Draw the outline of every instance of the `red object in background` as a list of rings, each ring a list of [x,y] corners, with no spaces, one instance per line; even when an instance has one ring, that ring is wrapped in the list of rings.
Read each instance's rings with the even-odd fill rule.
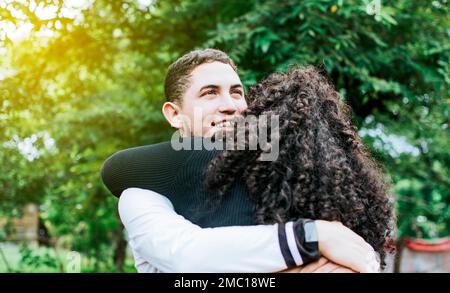
[[[409,238],[405,239],[405,244],[409,249],[414,251],[429,252],[450,252],[450,236],[445,238],[438,239],[436,240],[414,239]]]

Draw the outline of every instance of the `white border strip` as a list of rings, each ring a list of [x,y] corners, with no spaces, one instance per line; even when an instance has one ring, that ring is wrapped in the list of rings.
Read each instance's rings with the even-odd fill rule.
[[[303,264],[303,262],[300,254],[297,247],[294,234],[293,226],[293,222],[289,222],[285,224],[286,236],[288,245],[295,262],[296,262],[297,266],[299,266]]]

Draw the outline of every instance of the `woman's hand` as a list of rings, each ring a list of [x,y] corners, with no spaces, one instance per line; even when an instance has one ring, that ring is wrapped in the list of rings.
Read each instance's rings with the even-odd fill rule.
[[[352,270],[343,266],[336,264],[330,261],[324,257],[321,257],[320,259],[314,262],[308,264],[304,266],[297,267],[281,271],[283,273],[354,273],[356,272]]]
[[[372,273],[379,272],[380,266],[379,262],[377,261],[375,252],[371,246],[361,237],[351,230],[343,225],[339,222],[332,222],[320,220],[315,221],[319,246],[319,250],[321,255],[333,262],[349,268],[357,272],[368,273]]]

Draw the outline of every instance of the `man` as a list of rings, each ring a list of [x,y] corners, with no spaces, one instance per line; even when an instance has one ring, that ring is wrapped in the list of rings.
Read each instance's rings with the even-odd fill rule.
[[[119,213],[129,236],[129,243],[134,255],[138,272],[151,272],[161,270],[167,272],[271,272],[289,269],[302,265],[305,271],[346,271],[375,272],[378,264],[374,257],[373,249],[360,237],[339,223],[334,222],[301,220],[284,224],[264,225],[255,225],[251,221],[251,204],[243,196],[242,185],[237,184],[228,201],[222,204],[222,208],[206,212],[206,207],[200,213],[196,208],[199,199],[208,199],[206,192],[197,183],[196,178],[215,153],[175,151],[168,142],[126,150],[115,154],[106,161],[102,171],[103,180],[112,193],[119,197]],[[247,108],[242,85],[233,62],[226,54],[217,50],[207,49],[192,52],[183,56],[170,66],[165,81],[165,94],[167,99],[162,108],[165,119],[190,143],[196,143],[199,138],[208,137],[231,126],[229,122]],[[322,259],[318,260],[319,252],[333,262]]]

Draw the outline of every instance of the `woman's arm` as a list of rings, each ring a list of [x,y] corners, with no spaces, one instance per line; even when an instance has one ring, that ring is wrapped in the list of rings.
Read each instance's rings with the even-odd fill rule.
[[[214,228],[201,228],[175,213],[172,205],[166,197],[152,191],[136,188],[128,188],[122,194],[119,201],[119,214],[129,236],[129,242],[136,254],[164,272],[272,272],[284,270],[288,267],[284,255],[288,254],[293,259],[292,268],[303,263],[295,241],[294,230],[291,223],[286,225],[284,233],[280,236],[278,225],[238,226]]]
[[[349,229],[337,222],[317,221],[305,228],[300,227],[302,220],[278,225],[236,226],[212,228],[202,228],[192,223],[176,213],[170,201],[165,197],[153,191],[136,188],[129,188],[124,191],[119,201],[119,211],[121,219],[128,232],[130,245],[138,256],[165,272],[275,272],[302,265],[318,258],[319,254],[309,247],[317,242],[321,253],[331,261],[359,272],[376,272],[379,264],[374,258],[373,249],[361,238]]]

